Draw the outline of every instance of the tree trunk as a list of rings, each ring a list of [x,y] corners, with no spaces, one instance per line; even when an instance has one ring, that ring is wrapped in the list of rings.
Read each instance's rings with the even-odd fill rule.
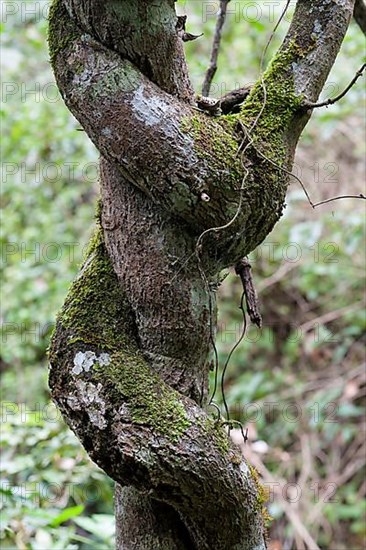
[[[260,244],[281,216],[297,140],[310,116],[303,107],[303,99],[317,99],[341,44],[353,10],[353,1],[299,0],[288,36],[261,80],[254,86],[239,113],[215,118],[196,111],[172,0],[103,1],[99,0],[55,0],[50,13],[50,51],[57,82],[66,103],[101,153],[100,170],[101,196],[95,235],[80,274],[73,284],[58,318],[50,350],[50,384],[54,400],[94,461],[116,481],[117,549],[265,549],[262,509],[263,497],[254,472],[229,441],[221,422],[205,412],[208,390],[208,358],[215,330],[215,288],[221,268],[232,265]]]

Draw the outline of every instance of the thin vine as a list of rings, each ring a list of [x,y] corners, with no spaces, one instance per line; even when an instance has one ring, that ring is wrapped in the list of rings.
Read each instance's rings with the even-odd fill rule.
[[[289,7],[291,0],[287,0],[286,4],[276,24],[269,37],[261,56],[260,65],[260,80],[263,93],[263,102],[261,108],[243,140],[238,147],[237,155],[241,155],[241,163],[244,170],[244,174],[239,192],[239,200],[237,209],[233,217],[224,225],[207,229],[200,234],[197,240],[195,248],[195,253],[200,274],[208,291],[209,301],[210,342],[212,346],[214,355],[214,387],[208,405],[215,405],[214,400],[217,391],[219,366],[219,358],[214,336],[214,329],[212,319],[213,308],[212,297],[209,282],[203,268],[201,260],[201,254],[204,237],[211,233],[217,233],[230,227],[235,221],[241,212],[243,199],[243,193],[249,172],[244,163],[244,156],[249,147],[253,145],[253,137],[251,137],[266,106],[267,102],[267,91],[264,79],[264,60],[270,44]],[[229,433],[233,422],[230,418],[230,413],[225,394],[225,377],[232,355],[241,343],[245,336],[247,325],[246,315],[244,307],[244,300],[245,294],[243,291],[239,307],[243,315],[243,327],[240,336],[230,351],[223,367],[220,383],[221,392],[226,418],[225,424],[229,425]],[[225,17],[220,13],[220,33],[223,26]],[[239,422],[245,442],[248,435],[244,434],[242,424]],[[248,139],[244,146],[244,141],[248,138]]]

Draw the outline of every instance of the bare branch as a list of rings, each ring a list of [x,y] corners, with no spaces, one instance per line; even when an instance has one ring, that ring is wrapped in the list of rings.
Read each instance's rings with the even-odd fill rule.
[[[366,62],[361,67],[356,73],[354,77],[347,87],[337,96],[333,98],[329,98],[329,99],[322,102],[317,103],[305,102],[302,107],[307,110],[331,105],[335,103],[344,97],[362,75],[366,67]]]
[[[316,327],[322,325],[329,323],[337,319],[346,315],[351,312],[356,311],[365,307],[365,302],[357,302],[357,303],[349,305],[333,311],[328,312],[324,314],[302,324],[298,328],[299,334],[304,334]]]
[[[352,198],[359,199],[366,199],[366,197],[364,194],[360,193],[359,195],[342,195],[331,198],[326,199],[317,203],[312,203],[313,208],[315,208],[323,204],[329,203],[337,200],[346,199],[354,199]]]
[[[211,84],[217,69],[217,62],[220,46],[222,34],[222,30],[226,19],[227,6],[230,0],[220,0],[220,7],[216,25],[212,49],[209,68],[207,70],[202,88],[202,93],[204,96],[208,96],[210,91]]]
[[[357,195],[342,195],[326,199],[317,203],[313,202],[305,185],[301,179],[295,174],[289,170],[281,166],[277,163],[261,152],[258,148],[253,146],[258,155],[284,173],[294,178],[300,185],[305,195],[308,202],[313,209],[323,204],[329,203],[337,200],[351,198],[366,199],[366,197],[361,193]],[[239,122],[241,128],[245,136],[248,136],[247,131],[243,123]]]

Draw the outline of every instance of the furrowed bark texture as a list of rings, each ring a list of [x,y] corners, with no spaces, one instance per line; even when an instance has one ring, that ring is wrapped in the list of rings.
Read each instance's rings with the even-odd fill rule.
[[[230,443],[221,424],[204,411],[208,390],[208,359],[215,320],[215,298],[213,292],[221,268],[232,265],[259,245],[282,215],[288,181],[286,170],[291,169],[296,143],[309,117],[301,107],[303,99],[316,101],[337,54],[353,11],[353,1],[299,0],[288,35],[263,77],[251,90],[239,113],[214,118],[193,109],[194,100],[179,36],[173,0],[147,1],[55,0],[50,12],[50,59],[65,102],[101,153],[100,169],[101,197],[96,230],[82,270],[73,284],[58,318],[50,350],[50,384],[54,400],[94,461],[116,481],[117,547],[127,549],[222,549],[259,550],[265,548],[261,492],[253,472]],[[196,239],[205,231],[199,250]],[[246,154],[237,154],[240,144]]]

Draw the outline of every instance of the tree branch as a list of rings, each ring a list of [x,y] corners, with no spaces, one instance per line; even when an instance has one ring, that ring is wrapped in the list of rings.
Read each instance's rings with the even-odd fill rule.
[[[129,61],[121,59],[116,53],[108,50],[77,28],[61,6],[53,20],[57,21],[51,49],[57,82],[66,103],[105,158],[117,164],[122,175],[165,209],[181,218],[198,234],[207,229],[228,224],[237,208],[241,191],[245,196],[244,206],[229,230],[220,232],[220,238],[206,239],[207,255],[201,259],[207,266],[210,257],[222,258],[222,267],[230,265],[256,247],[272,228],[281,213],[288,181],[276,175],[276,167],[270,184],[268,168],[261,176],[259,165],[257,173],[247,178],[244,190],[241,190],[243,178],[246,173],[245,162],[236,154],[242,139],[235,120],[229,121],[221,117],[217,120],[200,113],[159,88],[140,72]],[[258,202],[262,202],[267,214],[260,219],[249,214],[260,206]],[[273,136],[287,120],[279,108],[277,115],[278,128],[272,128]],[[270,194],[257,194],[259,180],[263,180],[263,190],[270,185]],[[65,32],[70,36],[67,46],[60,52],[59,45]],[[287,150],[280,150],[277,154],[281,156],[280,163],[287,157]],[[203,201],[202,196],[209,196],[210,202]],[[259,110],[257,105],[252,111]]]
[[[145,0],[138,0],[131,3],[108,0],[58,0],[53,3],[54,8],[62,10],[62,5],[66,6],[69,15],[78,25],[80,30],[87,33],[106,48],[117,53],[124,59],[128,60],[137,67],[153,82],[169,93],[188,103],[193,101],[193,90],[189,78],[187,66],[184,60],[184,52],[182,42],[176,27],[177,21],[174,6],[174,0],[160,0],[154,3]]]
[[[363,33],[366,35],[366,4],[364,0],[356,0],[354,8],[354,12],[353,14],[356,21]]]
[[[299,53],[298,60],[292,67],[294,82],[295,92],[304,96],[310,101],[315,101],[321,92],[336,57],[352,16],[354,4],[354,0],[328,2],[327,0],[298,0],[293,18],[281,51],[288,51],[295,41]]]
[[[220,4],[219,13],[217,18],[213,42],[210,60],[210,64],[206,72],[204,80],[202,87],[202,92],[203,96],[209,96],[212,81],[216,72],[217,68],[217,62],[220,46],[222,34],[223,27],[225,23],[227,9],[227,5],[229,4],[230,0],[220,0]]]
[[[219,102],[222,114],[225,115],[232,113],[239,113],[241,105],[248,96],[253,86],[249,84],[237,89],[236,89],[227,93],[221,97]]]
[[[146,495],[145,506],[156,500],[169,505],[180,515],[196,549],[264,550],[260,492],[249,468],[230,445],[221,423],[208,417],[198,403],[206,403],[209,343],[214,323],[209,286],[223,266],[231,265],[254,249],[267,235],[282,214],[295,145],[309,115],[298,110],[304,95],[314,102],[327,76],[346,30],[353,5],[351,0],[299,0],[288,36],[261,79],[254,85],[237,114],[215,118],[197,112],[192,105],[192,95],[182,52],[173,0],[124,2],[94,0],[55,0],[50,13],[50,40],[51,60],[63,99],[101,152],[101,227],[90,248],[89,257],[72,287],[58,319],[50,351],[52,395],[95,462],[120,485],[129,485]]]
[[[316,203],[312,203],[313,208],[315,208],[323,204],[325,204],[339,200],[348,199],[361,199],[365,200],[366,198],[364,194],[361,193],[357,195],[342,195],[334,197],[329,198]]]
[[[192,401],[166,385],[144,360],[131,333],[130,313],[119,284],[110,264],[102,241],[99,236],[80,275],[71,288],[63,309],[60,313],[50,352],[50,383],[54,398],[93,460],[121,485],[133,485],[141,491],[152,493],[155,498],[169,504],[179,511],[190,531],[198,549],[264,549],[262,537],[262,519],[256,496],[256,489],[248,467],[241,459],[240,454],[231,447],[224,429]],[[220,530],[212,521],[212,517],[220,518]]]
[[[347,87],[343,90],[340,94],[333,98],[329,98],[329,99],[322,102],[317,103],[313,103],[305,101],[303,105],[304,109],[312,109],[331,105],[335,103],[344,97],[357,81],[362,75],[366,67],[366,63],[361,66],[361,67],[356,73],[354,77]]]

